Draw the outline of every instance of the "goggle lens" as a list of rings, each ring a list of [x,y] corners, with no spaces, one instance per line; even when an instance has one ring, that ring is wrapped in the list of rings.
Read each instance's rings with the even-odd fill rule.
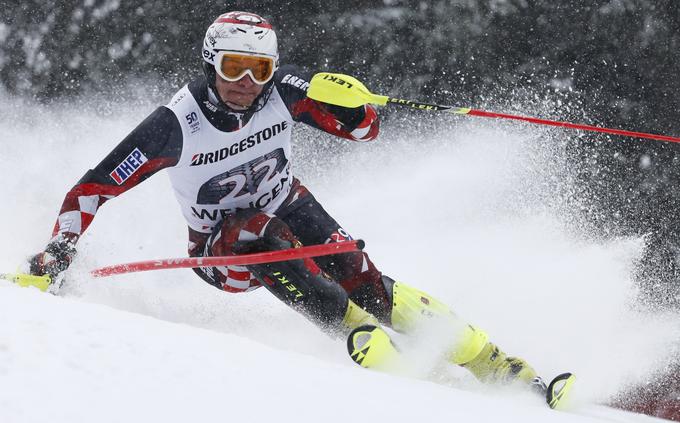
[[[223,53],[219,59],[217,69],[220,76],[229,81],[236,81],[242,78],[245,74],[249,74],[255,83],[262,85],[269,81],[273,75],[274,71],[274,59],[267,57],[243,55],[227,53]]]

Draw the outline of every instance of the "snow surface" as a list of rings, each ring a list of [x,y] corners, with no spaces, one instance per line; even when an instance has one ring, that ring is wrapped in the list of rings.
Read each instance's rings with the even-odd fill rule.
[[[357,368],[347,357],[343,341],[330,339],[263,290],[241,295],[223,294],[198,279],[190,270],[158,271],[95,280],[87,275],[88,270],[115,263],[186,255],[186,228],[164,172],[104,206],[79,245],[79,257],[70,270],[59,297],[0,282],[0,423],[38,422],[244,421],[343,422],[350,420],[412,422],[432,419],[523,422],[598,421],[637,422],[655,419],[598,406],[630,384],[640,382],[664,366],[673,352],[679,316],[650,314],[635,305],[635,287],[628,275],[644,248],[644,239],[592,240],[572,210],[588,203],[579,198],[562,160],[566,134],[535,128],[451,117],[451,124],[437,123],[416,135],[388,129],[377,144],[333,146],[336,140],[318,139],[312,131],[300,128],[297,138],[297,173],[336,219],[353,235],[366,240],[368,252],[383,272],[437,296],[470,322],[486,330],[502,349],[525,358],[547,379],[568,369],[578,375],[573,412],[553,412],[530,394],[500,391],[479,385],[462,369],[452,368],[439,375],[441,383],[382,374]],[[46,243],[65,192],[123,138],[154,106],[147,103],[96,111],[96,103],[41,106],[11,99],[0,102],[0,176],[1,220],[5,240],[0,243],[0,270],[12,272]]]

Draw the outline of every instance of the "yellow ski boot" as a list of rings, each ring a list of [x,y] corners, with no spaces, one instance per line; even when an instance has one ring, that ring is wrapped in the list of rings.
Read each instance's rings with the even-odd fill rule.
[[[453,313],[448,306],[425,293],[399,282],[391,284],[392,303],[391,324],[395,331],[414,335],[434,329],[438,333],[447,338],[451,338],[452,344],[442,358],[451,363],[464,367],[483,383],[505,385],[517,384],[528,388],[544,397],[551,408],[563,408],[570,390],[575,380],[573,374],[567,373],[558,376],[547,386],[526,361],[516,357],[509,357],[494,344],[490,342],[485,332],[466,323]],[[347,340],[347,347],[352,360],[363,367],[394,373],[408,374],[409,364],[393,344],[388,334],[381,328],[374,317],[350,301],[343,324],[349,328],[354,327]]]
[[[348,300],[347,308],[341,324],[343,330],[345,335],[360,326],[368,325],[377,326],[381,326],[376,317],[366,311],[351,300]]]
[[[415,333],[429,325],[437,325],[447,332],[442,334],[453,338],[454,343],[447,357],[448,361],[466,368],[479,380],[486,383],[498,383],[505,384],[519,381],[532,385],[537,377],[536,372],[523,360],[519,358],[509,357],[496,346],[488,341],[488,334],[466,323],[453,313],[448,306],[426,293],[399,282],[395,282],[392,287],[393,300],[392,321],[395,330],[408,333]]]
[[[532,385],[537,377],[537,375],[533,368],[526,363],[523,359],[514,357],[509,357],[494,344],[487,341],[481,351],[472,360],[462,363],[458,361],[455,354],[451,357],[451,361],[462,366],[468,370],[479,380],[485,383],[498,384],[505,385],[520,382]]]
[[[527,386],[533,391],[544,397],[551,408],[564,408],[575,378],[571,373],[565,373],[558,376],[547,386],[526,361],[516,357],[509,357],[494,344],[490,342],[485,332],[466,323],[453,313],[447,305],[437,300],[426,293],[399,282],[394,282],[392,289],[393,306],[392,311],[392,323],[395,330],[408,333],[416,333],[427,325],[447,328],[445,336],[451,336],[456,340],[446,356],[447,361],[461,366],[467,369],[479,380],[484,383],[505,385],[516,384]]]

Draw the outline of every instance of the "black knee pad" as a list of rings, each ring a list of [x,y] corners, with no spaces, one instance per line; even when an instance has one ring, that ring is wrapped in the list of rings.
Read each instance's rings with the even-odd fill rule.
[[[336,283],[324,277],[320,274],[314,275],[306,268],[301,260],[293,260],[291,261],[253,265],[251,271],[266,288],[280,299],[312,320],[324,326],[335,328],[339,326],[342,321],[347,308],[348,297],[345,291]]]
[[[395,281],[391,278],[390,277],[383,274],[382,276],[381,274],[381,280],[387,294],[387,298],[388,298],[391,305],[393,302],[393,287],[395,283]]]

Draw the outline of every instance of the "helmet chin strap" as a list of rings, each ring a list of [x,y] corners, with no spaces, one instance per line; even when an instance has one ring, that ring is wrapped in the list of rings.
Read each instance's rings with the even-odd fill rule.
[[[217,93],[213,85],[208,84],[207,91],[208,89],[208,100],[215,106],[220,110],[224,112],[235,113],[242,113],[244,112],[231,109],[221,98]]]

